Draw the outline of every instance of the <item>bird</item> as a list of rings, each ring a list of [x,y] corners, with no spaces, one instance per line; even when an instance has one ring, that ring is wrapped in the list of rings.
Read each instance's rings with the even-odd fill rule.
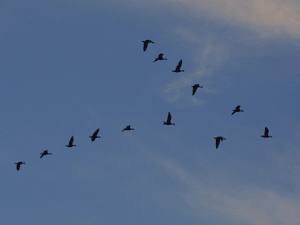
[[[216,138],[216,147],[217,149],[220,143],[220,141],[227,140],[221,136],[217,136],[219,137],[214,137],[215,140]]]
[[[69,144],[65,146],[68,147],[72,147],[77,145],[73,145],[74,139],[73,135],[70,139]]]
[[[237,107],[233,110],[231,111],[233,111],[231,115],[232,115],[237,112],[245,112],[242,110],[240,110],[240,105],[236,106]]]
[[[264,135],[261,135],[261,137],[266,138],[271,138],[273,137],[268,135],[269,131],[269,130],[266,126],[265,128]]]
[[[145,44],[143,44],[143,49],[145,52],[147,48],[149,43],[153,43],[154,45],[154,42],[150,40],[141,41]]]
[[[174,125],[176,124],[172,123],[171,122],[172,117],[170,112],[168,112],[168,114],[167,121],[163,121],[163,124],[166,125]]]
[[[20,169],[21,164],[25,164],[25,162],[17,162],[19,163],[15,163],[16,165],[17,170],[19,171]]]
[[[91,138],[91,141],[95,141],[96,138],[100,138],[102,137],[98,136],[97,135],[99,131],[99,127],[93,134],[92,136],[88,136]]]
[[[122,132],[126,130],[133,130],[135,129],[131,128],[131,125],[128,125],[127,127],[122,130]]]
[[[180,69],[182,65],[182,59],[181,59],[176,67],[176,69],[171,72],[184,72],[184,70],[180,70]]]
[[[41,154],[40,159],[44,156],[47,155],[52,155],[52,153],[48,153],[48,150],[44,150],[44,152],[43,153],[39,153]]]
[[[153,62],[156,62],[158,60],[168,60],[165,58],[163,58],[163,54],[161,52],[158,56]]]
[[[193,87],[193,90],[192,95],[194,95],[198,87],[199,88],[203,88],[203,86],[198,85],[200,84],[196,84],[190,87]]]

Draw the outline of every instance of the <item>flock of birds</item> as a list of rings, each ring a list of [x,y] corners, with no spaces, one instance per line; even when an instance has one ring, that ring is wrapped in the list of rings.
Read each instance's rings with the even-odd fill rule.
[[[171,122],[172,118],[171,114],[172,113],[168,112],[167,120],[163,121],[163,125],[175,125],[175,124]],[[172,72],[177,72],[175,73],[184,72],[184,70],[181,70],[182,62],[182,58],[178,63],[176,67]],[[214,137],[215,140],[216,138],[216,148],[218,149],[219,146],[221,141],[225,140],[227,139],[221,136]],[[92,136],[88,136],[90,137],[92,142],[96,140],[96,138],[100,138],[102,137],[98,136],[99,131],[99,127],[93,134]],[[192,87],[192,95],[196,95],[195,94],[198,88],[204,88],[198,84],[194,84]],[[154,42],[150,40],[145,40],[143,45],[143,51],[146,51],[148,47],[149,42],[150,43],[154,44]],[[267,138],[272,138],[272,136],[269,136],[269,130],[266,126],[265,129],[264,134],[260,137]],[[69,144],[65,146],[71,148],[72,147],[77,146],[73,144],[74,140],[74,136],[72,136],[69,141]],[[244,111],[240,109],[241,105],[238,105],[233,111],[231,115],[233,115],[238,112],[244,112]],[[153,62],[155,62],[159,60],[166,60],[168,59],[164,58],[162,53],[161,52],[158,56]],[[40,153],[40,159],[46,155],[52,155],[52,153],[49,153],[48,150],[44,150],[44,152]],[[15,163],[18,171],[20,170],[20,166],[26,162],[21,161],[16,163]],[[126,131],[135,130],[130,126],[132,125],[128,125],[122,131]]]

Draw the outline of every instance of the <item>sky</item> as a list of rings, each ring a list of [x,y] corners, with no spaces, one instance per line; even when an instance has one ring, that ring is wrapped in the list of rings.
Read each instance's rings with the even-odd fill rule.
[[[300,225],[300,220],[300,133],[299,122],[300,76],[300,2],[292,0],[212,0],[126,0],[52,0],[0,1],[0,134],[1,151],[0,224],[89,225],[101,224],[110,225],[182,225]],[[172,115],[173,126],[163,126],[169,111]],[[181,58],[183,73],[172,73]],[[192,87],[195,83],[204,86],[192,97]],[[92,142],[89,138],[97,128],[101,137]],[[218,135],[226,138],[216,150],[215,139]],[[143,41],[148,39],[154,41],[144,53]],[[271,138],[262,138],[265,127],[269,127]],[[238,104],[245,111],[230,115]],[[167,60],[152,62],[162,52]],[[72,135],[76,147],[66,148]],[[38,158],[45,149],[53,154]],[[25,161],[18,172],[14,163]],[[127,125],[131,125],[134,130],[121,132]]]

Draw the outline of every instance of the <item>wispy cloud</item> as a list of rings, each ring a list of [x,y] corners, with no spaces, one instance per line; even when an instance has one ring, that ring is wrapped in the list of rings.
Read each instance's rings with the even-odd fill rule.
[[[224,186],[218,187],[210,187],[204,184],[203,179],[201,179],[191,173],[171,160],[165,160],[160,158],[156,160],[171,176],[183,184],[186,188],[181,194],[182,199],[192,208],[196,215],[201,215],[201,211],[205,208],[209,210],[211,214],[218,215],[233,221],[251,225],[270,225],[279,224],[295,225],[300,223],[300,203],[295,199],[291,199],[281,196],[273,191],[267,191],[256,188],[250,189],[249,187],[239,188],[232,187],[234,184],[229,185],[233,188],[229,191],[224,188]]]

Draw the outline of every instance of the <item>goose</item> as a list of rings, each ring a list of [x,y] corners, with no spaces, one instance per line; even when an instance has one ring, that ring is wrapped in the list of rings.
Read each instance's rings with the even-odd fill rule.
[[[163,121],[163,125],[174,125],[176,124],[172,123],[171,122],[172,117],[169,111],[168,114],[167,121]]]
[[[161,52],[158,56],[153,62],[156,62],[158,60],[168,60],[165,58],[163,58],[163,54]]]
[[[232,115],[237,112],[245,112],[242,110],[240,110],[240,105],[236,106],[237,107],[233,110],[231,111],[233,111],[231,115]]]
[[[72,147],[77,145],[73,145],[74,139],[73,135],[70,139],[69,144],[65,146],[68,147]]]
[[[95,141],[96,138],[100,138],[102,137],[98,136],[97,135],[99,131],[99,127],[93,134],[92,136],[88,136],[91,138],[91,141]]]
[[[198,87],[199,88],[203,88],[203,86],[198,85],[200,84],[196,84],[190,87],[193,87],[193,90],[192,95],[194,95]]]
[[[269,130],[266,126],[265,128],[264,135],[261,135],[261,137],[266,138],[271,138],[273,137],[268,135],[269,131]]]
[[[181,59],[176,67],[176,69],[171,72],[184,72],[184,70],[180,70],[180,69],[182,65],[182,59]]]
[[[217,136],[219,137],[214,137],[215,140],[216,138],[216,147],[217,149],[220,143],[220,141],[227,140],[221,136]]]
[[[39,153],[41,154],[40,159],[44,156],[47,155],[52,155],[52,153],[48,153],[48,150],[44,150],[44,152],[43,153]]]
[[[131,128],[131,125],[128,125],[127,127],[122,130],[122,132],[126,130],[133,130],[135,129]]]
[[[19,163],[15,163],[16,165],[17,170],[19,171],[20,169],[21,164],[25,164],[25,162],[17,162]]]
[[[153,43],[154,45],[154,42],[150,40],[141,41],[145,44],[143,44],[143,49],[145,52],[147,48],[149,43]]]

